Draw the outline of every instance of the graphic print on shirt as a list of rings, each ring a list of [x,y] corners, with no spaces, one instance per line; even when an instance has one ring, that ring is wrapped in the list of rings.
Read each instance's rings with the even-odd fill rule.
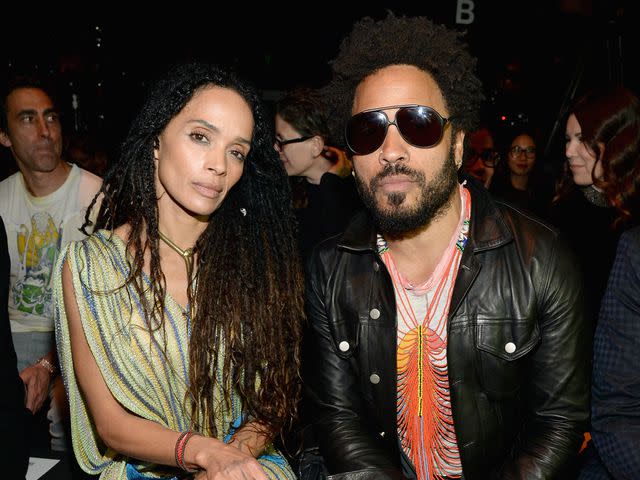
[[[51,274],[60,249],[60,243],[62,236],[62,229],[56,226],[50,214],[46,212],[38,212],[31,217],[31,225],[21,224],[17,236],[17,248],[19,256],[18,277],[11,290],[10,301],[12,307],[26,313],[44,316],[52,316],[52,289],[50,285]]]

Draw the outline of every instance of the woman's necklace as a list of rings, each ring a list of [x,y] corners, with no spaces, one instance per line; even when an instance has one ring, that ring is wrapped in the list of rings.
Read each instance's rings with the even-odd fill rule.
[[[605,193],[598,189],[594,185],[590,185],[585,187],[581,188],[583,194],[587,200],[589,202],[599,207],[606,207],[610,206],[607,199]]]
[[[185,263],[187,272],[187,277],[190,283],[192,279],[193,267],[193,248],[188,248],[184,250],[179,247],[164,234],[159,230],[158,231],[159,237],[172,249],[182,257]]]

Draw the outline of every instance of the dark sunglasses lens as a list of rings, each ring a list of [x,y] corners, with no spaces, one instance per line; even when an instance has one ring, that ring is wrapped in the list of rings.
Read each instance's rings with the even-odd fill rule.
[[[346,140],[349,147],[353,153],[360,155],[365,155],[373,152],[383,143],[386,133],[387,123],[387,119],[383,112],[376,111],[370,112],[363,112],[352,117],[347,124],[346,129]]]
[[[433,110],[427,107],[418,106],[416,107],[406,107],[399,109],[396,115],[396,122],[401,133],[405,140],[416,147],[430,147],[435,145],[440,141],[443,131],[443,123],[441,117]]]

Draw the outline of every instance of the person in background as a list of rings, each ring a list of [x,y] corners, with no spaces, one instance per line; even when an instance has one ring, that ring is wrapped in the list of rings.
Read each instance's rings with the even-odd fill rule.
[[[25,395],[24,385],[18,374],[17,361],[12,339],[8,314],[9,275],[10,266],[6,235],[1,216],[0,219],[0,384],[4,390],[0,398],[0,434],[2,438],[4,460],[3,465],[3,474],[8,478],[24,478],[28,467],[29,448],[28,419],[29,412],[26,408],[24,399]]]
[[[195,479],[294,479],[290,466],[272,445],[273,438],[295,417],[299,393],[299,340],[303,315],[303,283],[294,233],[287,178],[273,147],[272,123],[256,91],[232,73],[209,64],[191,63],[174,67],[151,90],[125,139],[119,161],[108,170],[100,194],[105,195],[96,220],[96,231],[87,239],[69,244],[56,264],[55,283],[57,345],[70,403],[74,449],[82,469],[106,479],[140,479],[175,478],[195,473]]]
[[[343,151],[330,145],[330,135],[326,109],[319,92],[306,88],[299,88],[286,93],[277,103],[275,120],[276,138],[275,147],[292,182],[293,203],[298,221],[298,230],[300,248],[303,258],[308,258],[313,247],[323,239],[341,232],[353,214],[361,205],[352,179],[349,162]]]
[[[495,170],[500,160],[499,152],[495,148],[493,135],[485,126],[469,134],[469,148],[467,156],[463,164],[463,170],[474,177],[481,181],[486,188],[490,187]]]
[[[420,17],[396,17],[391,14],[378,22],[368,17],[356,23],[333,62],[333,78],[325,92],[332,103],[335,131],[343,131],[351,153],[356,183],[367,212],[355,215],[343,233],[318,245],[308,265],[306,296],[308,316],[313,330],[311,349],[304,355],[310,359],[312,376],[305,384],[320,448],[330,474],[358,479],[445,478],[561,478],[566,465],[578,452],[588,419],[590,335],[585,320],[583,289],[572,252],[552,228],[503,203],[495,202],[485,188],[471,177],[459,182],[466,133],[476,128],[483,89],[475,73],[475,63],[459,33]]]
[[[612,192],[626,191],[625,183],[634,182],[625,177],[623,173],[631,171],[630,167],[638,158],[633,156],[637,149],[632,136],[622,135],[614,137],[618,129],[632,129],[636,120],[631,93],[624,89],[614,89],[606,93],[595,90],[586,93],[575,101],[568,113],[565,135],[566,141],[565,152],[566,158],[565,173],[558,183],[549,218],[567,237],[585,272],[585,284],[594,320],[596,320],[613,261],[619,236],[629,225],[632,216],[623,210],[614,206],[622,201],[628,209],[633,206],[623,200],[625,194]],[[609,181],[604,177],[603,162],[609,162],[612,166],[609,176],[615,174],[619,180]],[[609,156],[620,161],[611,163]],[[605,188],[613,193],[606,194]]]
[[[40,79],[26,76],[12,78],[0,97],[0,143],[12,153],[19,168],[17,172],[0,183],[0,215],[5,223],[11,267],[9,291],[9,318],[20,374],[26,389],[26,406],[34,415],[34,443],[41,437],[50,438],[45,442],[55,451],[67,450],[64,423],[66,404],[63,385],[58,374],[58,364],[54,340],[52,273],[59,251],[71,241],[84,238],[85,234],[80,231],[88,205],[100,188],[101,180],[96,176],[62,159],[62,130],[59,115],[50,90]],[[41,410],[44,404],[50,405],[48,409]],[[49,397],[50,403],[44,401]]]
[[[618,219],[627,229],[621,234],[616,254],[602,302],[594,339],[591,428],[592,446],[585,454],[587,458],[581,472],[580,480],[640,478],[640,452],[636,446],[640,444],[640,325],[640,215],[640,101],[634,93],[622,87],[616,87],[608,91],[594,93],[589,102],[589,113],[580,110],[579,118],[588,118],[600,125],[597,131],[582,128],[580,132],[586,147],[592,145],[601,163],[601,179],[596,182],[610,204],[616,209]],[[595,144],[591,143],[594,138],[598,139]]]
[[[545,182],[537,156],[537,148],[533,135],[527,132],[517,131],[511,134],[511,138],[507,138],[505,160],[498,165],[491,185],[489,189],[496,197],[524,210],[532,213],[543,219],[547,217],[552,192]]]

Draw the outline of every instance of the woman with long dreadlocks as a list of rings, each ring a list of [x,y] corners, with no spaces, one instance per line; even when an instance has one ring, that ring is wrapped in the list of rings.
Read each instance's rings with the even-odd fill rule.
[[[239,479],[294,478],[290,467],[270,442],[293,417],[299,391],[298,377],[300,324],[303,316],[302,285],[285,173],[274,149],[268,118],[256,92],[233,75],[212,66],[193,63],[175,68],[152,90],[123,144],[120,161],[106,174],[94,234],[69,246],[58,260],[56,280],[56,333],[62,370],[70,402],[74,451],[82,469],[106,479],[184,478],[194,471],[196,479]]]

